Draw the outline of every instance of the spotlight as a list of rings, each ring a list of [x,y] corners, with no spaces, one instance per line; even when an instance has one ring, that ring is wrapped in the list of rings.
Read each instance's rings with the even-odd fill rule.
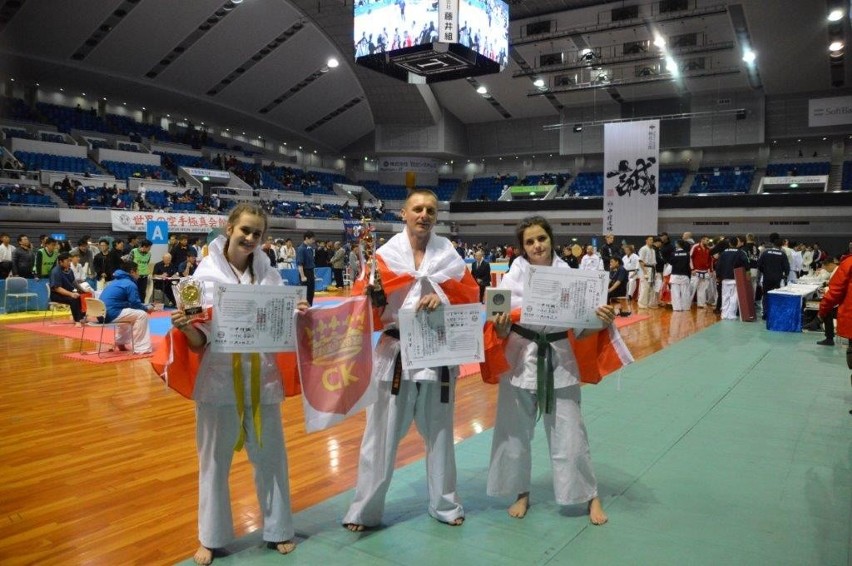
[[[832,52],[836,52],[841,50],[844,46],[843,42],[839,41],[833,41],[829,46],[829,50]]]
[[[745,62],[749,64],[753,63],[756,59],[756,53],[750,49],[747,49],[744,53],[742,59]]]
[[[541,78],[537,78],[533,83],[534,85],[535,86],[539,88],[543,87],[545,85],[545,81]]]
[[[832,22],[836,22],[840,20],[843,16],[844,15],[843,11],[839,9],[834,9],[828,16],[828,21]]]
[[[330,68],[335,68],[339,66],[339,62],[336,58],[332,57],[333,58],[329,58],[327,62],[327,66]]]
[[[583,125],[581,124],[575,124],[573,128],[573,132],[576,133],[582,132],[583,128]]]
[[[481,95],[485,95],[488,92],[486,87],[484,86],[479,86],[475,91]]]
[[[657,35],[654,40],[654,45],[660,48],[661,48],[665,47],[666,43],[666,41],[664,37],[660,35]]]

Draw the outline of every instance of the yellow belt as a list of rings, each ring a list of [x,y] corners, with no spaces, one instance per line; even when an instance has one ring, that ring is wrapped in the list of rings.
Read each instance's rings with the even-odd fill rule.
[[[239,436],[233,448],[236,453],[244,447],[246,431],[243,421],[245,414],[244,383],[241,354],[235,352],[232,357],[233,380],[236,403],[239,419]],[[255,435],[258,446],[262,446],[261,434],[260,393],[260,353],[250,353],[251,372],[250,377],[252,413],[252,421],[254,425]]]

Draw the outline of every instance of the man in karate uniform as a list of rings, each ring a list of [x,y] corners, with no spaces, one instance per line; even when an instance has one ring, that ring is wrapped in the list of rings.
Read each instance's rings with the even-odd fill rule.
[[[462,525],[464,512],[456,491],[456,470],[453,439],[454,384],[459,372],[457,366],[420,369],[408,371],[402,370],[399,358],[398,312],[401,308],[433,310],[442,304],[477,303],[479,287],[450,241],[432,233],[437,214],[437,197],[432,191],[416,189],[409,194],[401,211],[405,229],[376,250],[378,274],[388,304],[374,310],[374,326],[384,331],[375,349],[372,379],[377,381],[378,401],[367,409],[367,421],[361,447],[358,478],[354,499],[343,520],[344,526],[354,532],[380,525],[400,439],[407,433],[413,419],[426,444],[426,464],[428,476],[429,514],[439,521],[452,525]],[[363,290],[370,278],[367,274],[353,288],[353,295]]]

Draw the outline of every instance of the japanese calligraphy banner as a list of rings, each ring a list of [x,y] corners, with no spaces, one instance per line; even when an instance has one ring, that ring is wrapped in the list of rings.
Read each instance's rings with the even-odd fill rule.
[[[455,43],[459,41],[459,26],[458,22],[459,0],[438,0],[440,16],[440,28],[438,41],[445,43]]]
[[[296,342],[299,371],[302,387],[306,431],[311,432],[329,427],[375,402],[377,395],[375,386],[371,380],[372,366],[372,325],[371,310],[367,297],[359,296],[348,299],[336,306],[327,308],[312,308],[304,314],[296,317]]]
[[[207,214],[148,212],[120,211],[111,211],[112,230],[119,232],[146,232],[147,221],[163,221],[168,222],[169,233],[206,233],[218,228],[225,229],[227,222],[227,216]]]
[[[659,152],[659,120],[604,124],[604,188],[603,233],[611,232],[623,236],[645,236],[657,233],[658,215]]]

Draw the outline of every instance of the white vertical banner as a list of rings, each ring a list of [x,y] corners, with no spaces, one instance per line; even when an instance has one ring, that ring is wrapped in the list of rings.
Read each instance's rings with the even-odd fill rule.
[[[604,186],[603,233],[611,232],[620,236],[642,236],[657,234],[658,217],[659,155],[659,120],[604,124]]]
[[[455,43],[459,42],[458,32],[459,33],[458,15],[459,9],[459,0],[438,0],[436,3],[439,7],[440,16],[438,30],[438,42],[445,43]]]

